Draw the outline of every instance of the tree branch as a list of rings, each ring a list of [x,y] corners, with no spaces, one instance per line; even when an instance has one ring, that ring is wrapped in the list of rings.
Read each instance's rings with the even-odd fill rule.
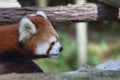
[[[71,22],[92,21],[109,20],[116,19],[120,19],[120,16],[119,9],[112,7],[99,3],[100,4],[90,3],[86,3],[88,4],[72,5],[63,6],[47,7],[30,7],[14,8],[0,8],[0,25],[3,24],[15,23],[19,21],[24,15],[34,13],[39,10],[44,10],[47,15],[49,20],[53,23],[66,23],[70,22],[71,24]]]
[[[120,71],[108,70],[99,70],[90,66],[84,66],[78,71],[79,70],[75,71],[71,71],[63,73],[51,73],[47,74],[33,73],[29,74],[31,73],[18,74],[14,73],[1,75],[0,78],[2,80],[120,80]]]

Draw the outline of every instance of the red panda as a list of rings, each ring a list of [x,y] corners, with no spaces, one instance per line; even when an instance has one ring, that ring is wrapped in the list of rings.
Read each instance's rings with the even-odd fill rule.
[[[19,23],[8,25],[0,26],[0,74],[13,73],[13,72],[18,73],[30,73],[39,72],[43,72],[43,70],[36,65],[32,60],[34,58],[38,58],[42,56],[43,57],[49,57],[53,58],[58,56],[59,54],[63,49],[59,41],[59,37],[58,35],[49,21],[46,16],[44,12],[40,11],[39,11],[35,13],[37,14],[32,14],[24,16],[20,21]]]
[[[36,14],[33,14],[25,16],[21,19],[19,23],[8,25],[0,26],[0,59],[3,58],[3,55],[7,56],[7,58],[14,58],[11,56],[15,56],[15,57],[17,56],[13,54],[28,56],[44,56],[53,58],[58,56],[59,54],[63,49],[59,41],[59,37],[58,35],[49,21],[46,16],[44,12],[40,11],[37,11]]]

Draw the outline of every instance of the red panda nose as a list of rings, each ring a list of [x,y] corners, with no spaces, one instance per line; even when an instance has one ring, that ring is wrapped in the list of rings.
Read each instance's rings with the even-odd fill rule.
[[[60,47],[59,49],[60,53],[63,49],[63,47]]]

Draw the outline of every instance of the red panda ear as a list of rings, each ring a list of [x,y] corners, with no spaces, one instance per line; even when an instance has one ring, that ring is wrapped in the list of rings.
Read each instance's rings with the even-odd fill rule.
[[[42,11],[37,11],[36,14],[36,16],[41,16],[45,18],[46,20],[47,18],[46,14]]]
[[[30,37],[34,34],[36,33],[36,27],[35,26],[28,18],[24,17],[20,22],[18,30],[19,32],[19,42],[20,42],[25,39]]]

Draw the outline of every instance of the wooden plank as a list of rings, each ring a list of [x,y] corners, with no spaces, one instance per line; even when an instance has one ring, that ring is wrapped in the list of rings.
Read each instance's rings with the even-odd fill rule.
[[[39,10],[40,10],[44,11],[47,15],[49,20],[53,23],[63,23],[80,22],[94,21],[107,20],[111,20],[120,19],[120,14],[118,9],[113,7],[107,6],[103,4],[87,3],[86,4],[72,5],[62,6],[46,7],[30,7],[14,8],[0,8],[0,25],[5,24],[15,23],[19,21],[24,15],[34,13]]]
[[[14,73],[4,75],[0,75],[0,80],[120,80],[120,75],[119,77],[120,71],[104,71],[103,69],[103,71],[93,68],[95,67],[88,66],[84,66],[79,69],[80,70],[75,71],[60,73],[49,73],[45,74],[37,73],[33,73],[29,74],[31,73],[25,74],[26,73],[22,74],[18,74]]]

